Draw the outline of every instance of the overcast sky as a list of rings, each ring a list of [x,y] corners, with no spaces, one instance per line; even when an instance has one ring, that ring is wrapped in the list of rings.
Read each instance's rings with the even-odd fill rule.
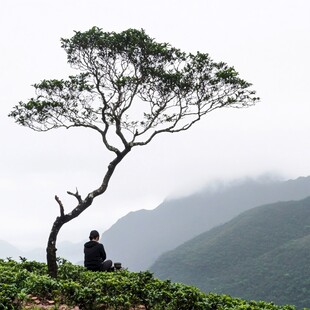
[[[262,101],[254,107],[247,109],[222,109],[211,113],[189,131],[172,135],[161,135],[148,146],[134,149],[116,170],[107,192],[95,201],[92,206],[78,218],[65,225],[59,234],[59,240],[69,240],[76,242],[87,238],[90,229],[106,230],[120,217],[133,210],[154,208],[168,197],[188,194],[215,180],[227,180],[247,176],[255,177],[267,173],[274,173],[287,179],[310,175],[309,121],[310,109],[309,89],[310,81],[310,0],[304,0],[145,0],[87,0],[2,0],[0,14],[0,102],[0,132],[1,142],[0,165],[0,195],[1,199],[0,238],[22,247],[45,246],[53,221],[60,211],[53,195],[59,195],[68,213],[75,205],[75,199],[65,193],[77,189],[84,196],[100,184],[110,158],[102,145],[99,137],[86,130],[57,130],[46,133],[38,133],[18,125],[6,116],[15,104],[34,95],[31,85],[43,79],[66,78],[71,71],[66,62],[66,56],[60,45],[60,38],[70,38],[75,30],[85,31],[95,25],[106,31],[121,31],[130,28],[145,29],[146,33],[160,42],[168,42],[172,45],[188,52],[208,52],[213,60],[225,62],[235,67],[241,77],[252,83]]]

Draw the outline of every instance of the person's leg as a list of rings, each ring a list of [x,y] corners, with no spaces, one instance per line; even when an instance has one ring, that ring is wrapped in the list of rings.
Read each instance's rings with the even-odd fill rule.
[[[109,271],[111,269],[112,265],[112,261],[110,260],[105,260],[102,264],[102,271]]]

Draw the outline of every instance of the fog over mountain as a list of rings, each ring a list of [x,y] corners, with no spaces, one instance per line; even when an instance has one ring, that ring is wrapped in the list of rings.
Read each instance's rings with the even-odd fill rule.
[[[302,177],[295,180],[277,181],[267,178],[263,178],[258,180],[248,179],[236,181],[229,184],[220,184],[216,186],[208,187],[201,191],[186,197],[168,200],[160,204],[155,210],[142,210],[130,213],[116,222],[110,229],[103,233],[102,240],[111,258],[118,260],[131,270],[138,271],[148,269],[161,254],[172,249],[203,232],[228,221],[242,212],[257,206],[280,201],[297,200],[310,196],[310,177]]]
[[[17,258],[21,255],[21,251],[19,249],[8,242],[3,240],[0,240],[0,258],[2,258],[11,257],[15,259]]]
[[[114,261],[121,261],[123,266],[132,271],[147,270],[161,254],[174,248],[196,236],[220,224],[227,222],[242,212],[257,206],[280,201],[298,200],[310,196],[310,177],[301,177],[295,180],[281,181],[266,177],[267,178],[237,180],[233,182],[213,184],[198,192],[186,197],[168,199],[153,210],[141,210],[129,213],[120,219],[109,229],[102,234],[101,242],[104,244],[108,257]],[[74,263],[81,263],[83,259],[83,244],[88,240],[82,240],[78,243],[62,242],[57,243],[57,256],[62,257]],[[21,251],[6,244],[5,246],[0,244],[1,248],[0,257],[14,257],[23,256],[30,259],[45,261],[46,252],[44,248],[39,248],[29,251]]]
[[[46,262],[46,249],[42,247],[38,247],[30,250],[22,250],[8,242],[0,239],[0,259],[11,258],[15,260],[19,260],[21,256],[29,260],[33,260],[41,262]],[[74,263],[83,263],[83,247],[84,241],[78,243],[74,243],[67,241],[65,242],[59,242],[57,246],[58,249],[57,254],[58,257],[61,257]]]

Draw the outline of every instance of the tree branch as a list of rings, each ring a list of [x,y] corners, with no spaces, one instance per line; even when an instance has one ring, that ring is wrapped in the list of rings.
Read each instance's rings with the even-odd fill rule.
[[[82,203],[82,199],[78,192],[78,189],[76,189],[76,193],[73,193],[69,191],[67,191],[67,194],[71,195],[75,197],[76,197],[76,198],[78,201],[80,205]]]
[[[55,195],[55,199],[59,205],[60,209],[60,217],[64,217],[64,209],[63,205],[61,201],[57,195]]]

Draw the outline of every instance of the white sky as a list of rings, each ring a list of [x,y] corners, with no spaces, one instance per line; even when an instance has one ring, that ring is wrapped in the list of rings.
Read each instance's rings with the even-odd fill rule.
[[[195,127],[184,133],[162,136],[146,147],[134,149],[118,168],[111,181],[108,191],[78,218],[65,225],[59,234],[59,240],[79,241],[87,238],[89,231],[94,228],[102,232],[111,226],[117,219],[130,211],[146,208],[154,208],[168,196],[189,193],[215,179],[231,179],[247,175],[255,176],[270,172],[279,174],[286,178],[310,175],[309,121],[310,49],[310,0],[155,0],[115,0],[111,1],[97,0],[1,0],[0,21],[0,135],[1,141],[0,164],[0,193],[1,201],[0,238],[22,247],[45,246],[51,226],[59,211],[54,195],[58,195],[64,203],[67,213],[75,206],[75,199],[66,194],[66,190],[75,191],[76,186],[83,196],[100,184],[110,158],[102,145],[99,137],[85,130],[58,130],[45,133],[38,133],[17,125],[7,115],[15,104],[34,95],[31,85],[45,78],[66,78],[71,71],[66,62],[66,56],[60,45],[60,37],[71,37],[74,29],[84,31],[96,25],[106,31],[121,31],[130,28],[145,29],[146,33],[160,42],[168,42],[173,46],[192,52],[207,52],[215,61],[224,61],[236,68],[242,78],[251,82],[262,100],[254,108],[238,110],[228,109],[212,112]]]

